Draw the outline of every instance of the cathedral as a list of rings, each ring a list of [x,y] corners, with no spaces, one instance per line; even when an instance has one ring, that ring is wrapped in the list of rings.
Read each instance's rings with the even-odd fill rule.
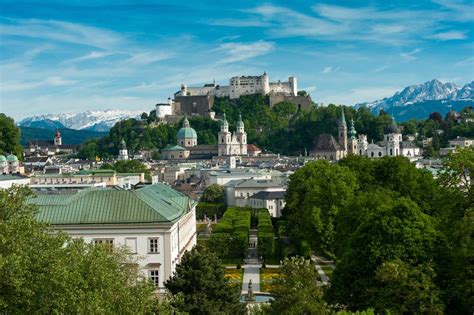
[[[221,130],[218,134],[218,156],[239,155],[247,155],[247,135],[244,129],[244,124],[242,120],[240,113],[239,116],[239,120],[238,120],[235,133],[231,133],[229,130],[229,125],[226,119],[226,116],[224,112],[223,118],[221,122]]]
[[[344,111],[342,110],[338,128],[338,142],[332,135],[324,134],[320,135],[315,142],[313,149],[310,151],[310,155],[320,159],[333,160],[335,161],[341,159],[350,154],[365,156],[372,158],[378,158],[386,156],[404,156],[410,159],[419,157],[421,153],[419,148],[413,143],[409,141],[403,141],[402,136],[402,132],[396,124],[394,119],[392,119],[392,124],[384,129],[384,139],[377,143],[372,142],[369,144],[367,140],[367,135],[357,135],[354,125],[353,119],[349,130],[347,128]]]

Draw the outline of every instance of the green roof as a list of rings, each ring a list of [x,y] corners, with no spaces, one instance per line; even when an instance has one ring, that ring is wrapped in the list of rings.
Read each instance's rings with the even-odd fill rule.
[[[197,134],[195,130],[193,128],[189,127],[183,127],[178,131],[177,135],[177,139],[196,138],[197,140]]]
[[[7,161],[18,161],[18,160],[17,156],[16,156],[12,154],[11,154],[6,157]]]
[[[80,171],[75,173],[75,175],[94,175],[99,174],[97,175],[112,174],[112,175],[116,172],[115,170],[107,169],[90,169],[88,170],[82,170]]]
[[[2,155],[0,155],[0,161],[6,161],[6,157]]]
[[[164,151],[181,151],[186,150],[186,149],[178,145],[174,145],[176,146],[170,146],[163,149],[161,150]]]
[[[73,194],[38,194],[35,198],[31,198],[28,202],[38,205],[39,209],[37,216],[39,220],[54,225],[109,224],[165,223],[174,223],[189,210],[189,205],[195,203],[190,198],[176,191],[165,184],[160,183],[133,190],[98,188],[85,189]]]

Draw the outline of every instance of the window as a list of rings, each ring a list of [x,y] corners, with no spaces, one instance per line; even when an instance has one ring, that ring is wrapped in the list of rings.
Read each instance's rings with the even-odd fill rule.
[[[382,155],[382,153],[380,152],[378,152],[378,156],[381,157]]]
[[[94,239],[94,244],[103,244],[113,246],[114,242],[114,240],[113,239],[97,238],[99,239]]]
[[[148,249],[149,253],[159,253],[159,238],[149,238],[149,247]]]
[[[129,251],[134,254],[137,253],[137,239],[135,238],[126,238],[125,240],[125,244]]]
[[[149,270],[149,275],[150,281],[151,279],[155,286],[156,287],[160,286],[159,285],[159,270],[157,269],[153,269],[155,270]]]
[[[374,157],[374,152],[371,152],[371,157]]]

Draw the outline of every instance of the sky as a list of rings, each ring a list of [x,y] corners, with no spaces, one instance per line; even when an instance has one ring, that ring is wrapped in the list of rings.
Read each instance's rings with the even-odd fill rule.
[[[0,111],[16,119],[33,115],[91,110],[120,109],[151,111],[156,103],[164,102],[185,83],[189,86],[197,86],[215,81],[226,86],[230,77],[238,75],[257,75],[267,71],[271,81],[286,81],[289,76],[297,76],[298,88],[307,90],[316,103],[352,104],[385,98],[408,85],[419,84],[434,79],[462,85],[474,80],[474,0],[396,0],[289,1],[227,0],[147,1],[43,1],[0,0]]]

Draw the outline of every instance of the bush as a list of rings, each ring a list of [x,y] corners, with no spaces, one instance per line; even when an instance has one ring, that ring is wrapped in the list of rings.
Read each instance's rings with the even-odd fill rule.
[[[257,211],[258,231],[258,247],[259,253],[262,257],[267,258],[272,257],[274,253],[274,231],[270,215],[267,209],[261,209]]]
[[[224,214],[218,224],[214,226],[209,243],[211,249],[221,258],[245,258],[247,254],[248,244],[250,229],[251,214],[249,208],[230,207]]]

